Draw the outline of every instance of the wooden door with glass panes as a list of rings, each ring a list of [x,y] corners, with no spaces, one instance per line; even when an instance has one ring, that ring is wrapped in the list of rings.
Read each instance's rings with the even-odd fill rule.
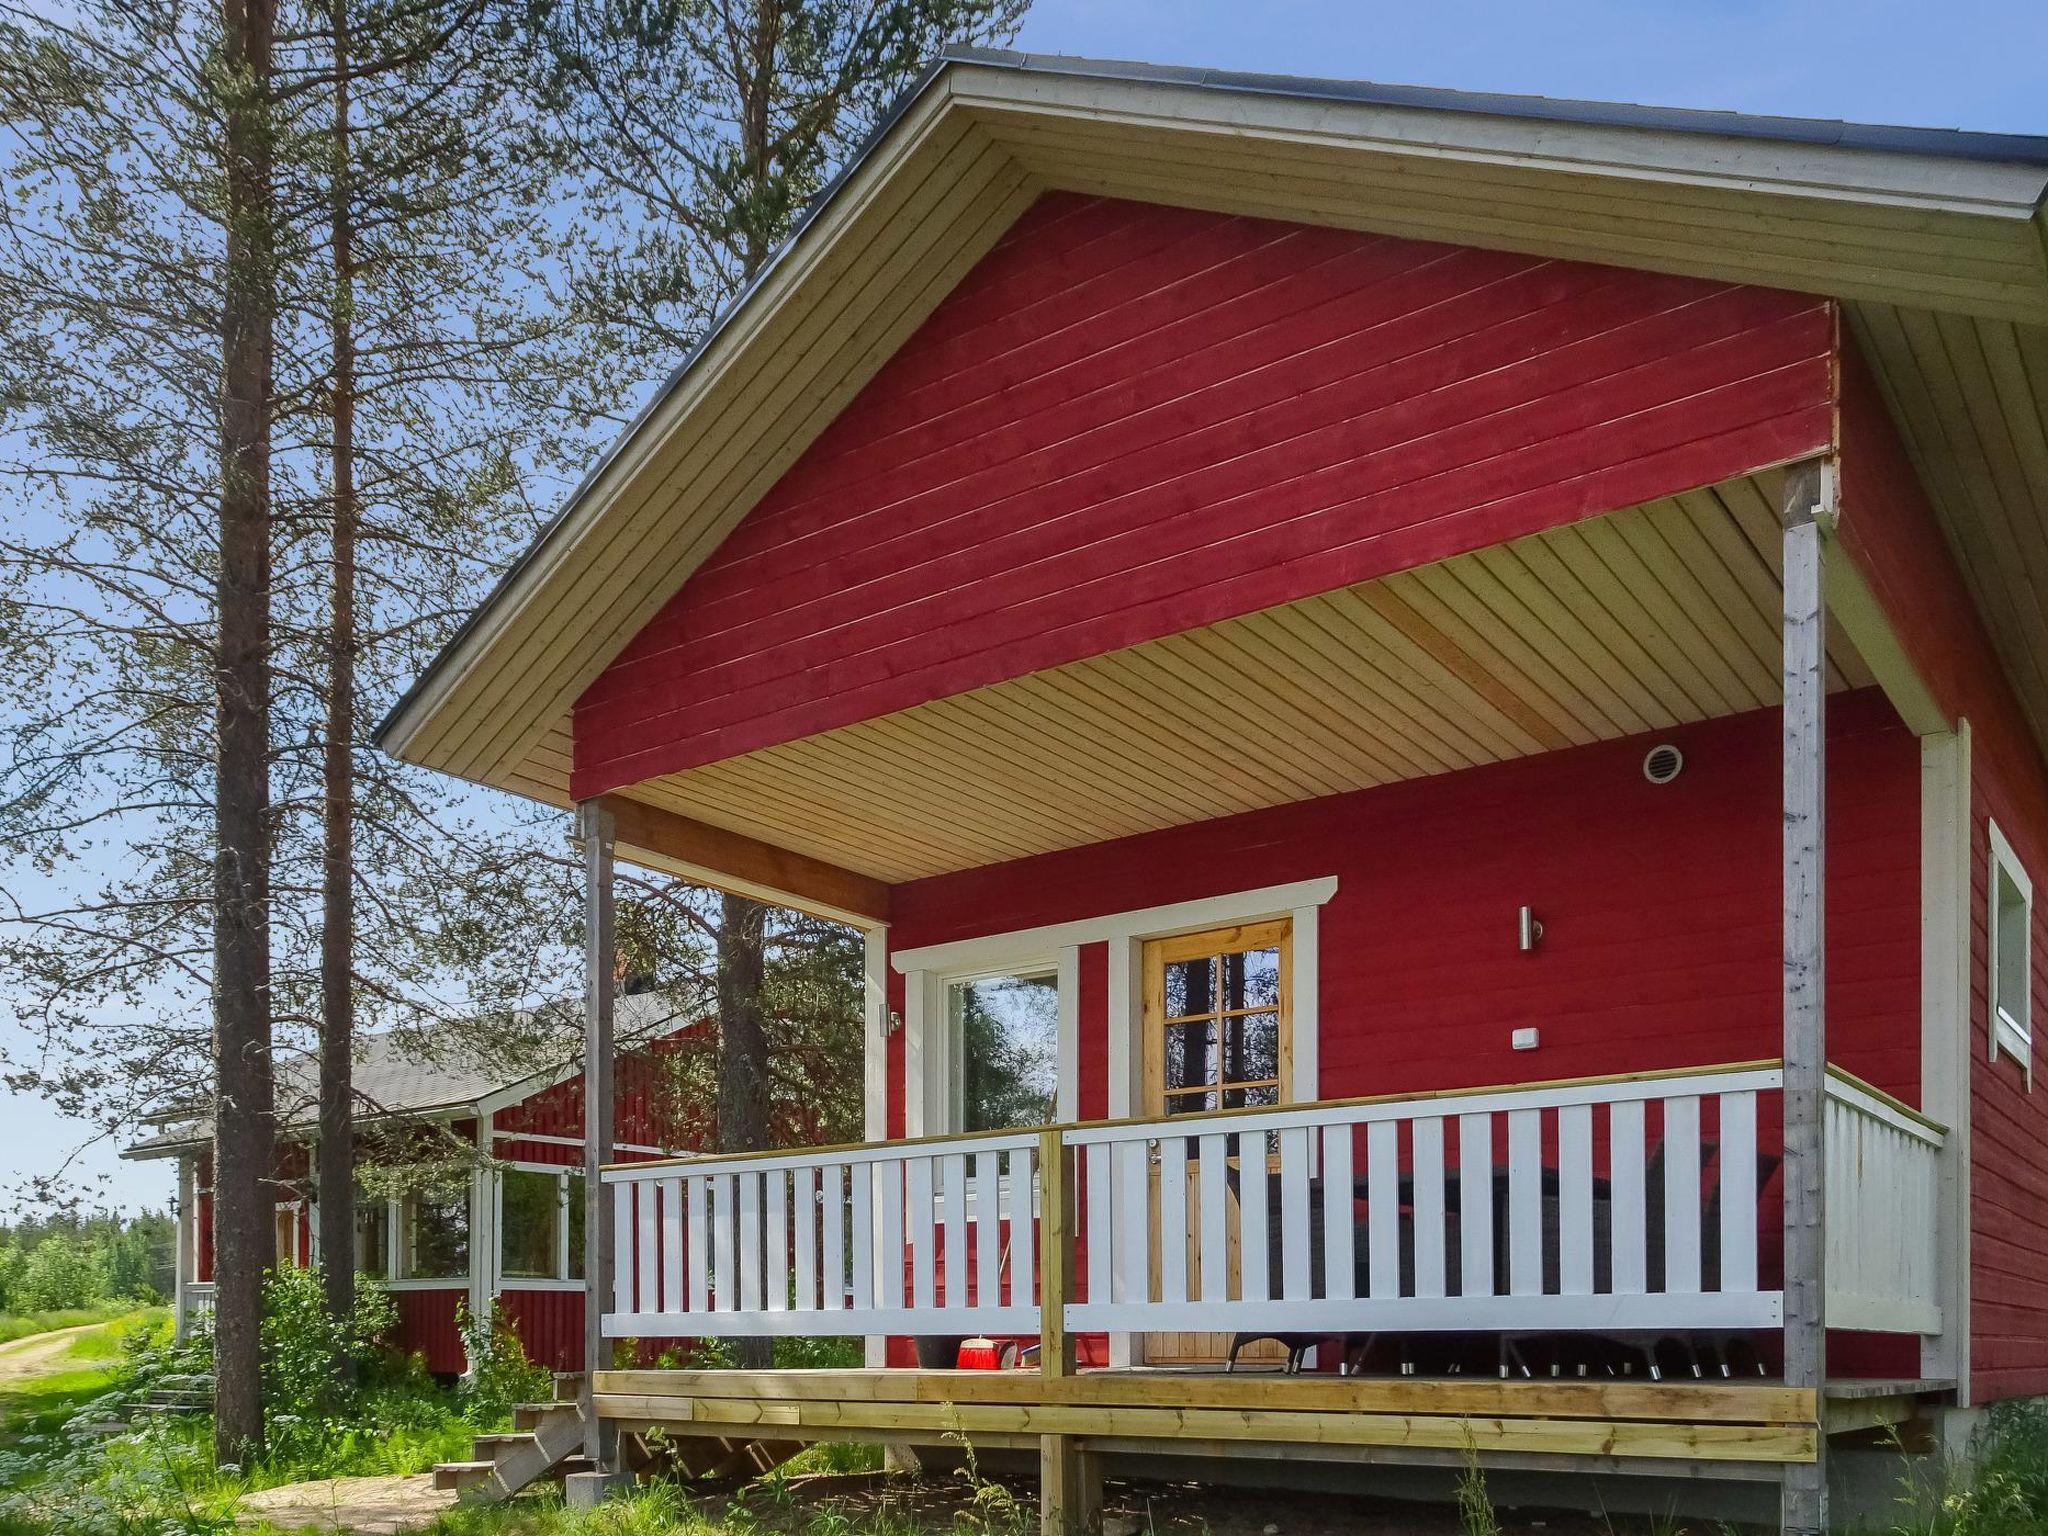
[[[1219,1109],[1271,1106],[1289,1102],[1291,1075],[1291,923],[1278,919],[1150,941],[1145,946],[1143,1008],[1145,1113],[1152,1116],[1199,1115]],[[1145,1336],[1144,1359],[1153,1364],[1212,1364],[1228,1358],[1230,1334],[1152,1333]],[[1162,1223],[1155,1178],[1151,1203],[1155,1277],[1157,1245],[1163,1240],[1188,1243],[1189,1290],[1198,1287],[1199,1168],[1188,1168],[1186,1220]],[[1232,1275],[1229,1294],[1235,1298],[1240,1241],[1268,1241],[1264,1233],[1241,1235],[1235,1193],[1227,1201],[1227,1237]],[[1277,1346],[1256,1346],[1240,1354],[1240,1362],[1283,1358]]]

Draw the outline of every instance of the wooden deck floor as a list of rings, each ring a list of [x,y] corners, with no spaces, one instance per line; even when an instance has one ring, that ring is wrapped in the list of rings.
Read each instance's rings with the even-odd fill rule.
[[[1099,1451],[1420,1463],[1454,1461],[1476,1452],[1487,1464],[1770,1479],[1788,1463],[1813,1460],[1820,1436],[1905,1422],[1942,1382],[1838,1382],[1821,1396],[1768,1381],[1654,1382],[1345,1377],[1157,1369],[1089,1371],[1063,1377],[1026,1371],[838,1370],[598,1372],[595,1383],[599,1413],[630,1430],[787,1440],[858,1439],[938,1443],[962,1437],[989,1448],[1034,1449],[1043,1435],[1079,1437]]]

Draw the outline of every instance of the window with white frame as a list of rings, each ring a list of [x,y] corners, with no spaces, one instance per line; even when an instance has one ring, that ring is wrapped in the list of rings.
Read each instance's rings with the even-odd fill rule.
[[[565,1281],[578,1279],[582,1276],[583,1176],[563,1168],[528,1164],[504,1167],[498,1175],[500,1274],[508,1280]]]
[[[1044,1126],[1055,1122],[1058,1085],[1060,1002],[1055,966],[955,980],[947,985],[947,1012],[959,1063],[957,1128],[972,1132]]]
[[[1989,847],[1987,930],[1989,935],[1988,991],[1992,1056],[2003,1050],[2022,1063],[2031,1079],[2031,919],[2032,883],[2028,873],[1995,822],[1988,823]]]
[[[469,1273],[470,1190],[467,1181],[407,1193],[400,1200],[399,1280],[465,1280]]]

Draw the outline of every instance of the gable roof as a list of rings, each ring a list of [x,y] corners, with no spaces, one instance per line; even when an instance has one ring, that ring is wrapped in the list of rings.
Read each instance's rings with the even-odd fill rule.
[[[380,728],[379,743],[402,758],[557,804],[567,804],[572,703],[1033,199],[1051,187],[1793,289],[1837,297],[1875,366],[2038,730],[2048,727],[2048,569],[2018,594],[1978,571],[2010,539],[1998,521],[2045,517],[1986,468],[2002,454],[1971,413],[1989,410],[2014,437],[2024,473],[2048,484],[2048,139],[1469,93],[956,49],[907,91],[754,281],[741,292]]]
[[[479,1112],[487,1099],[522,1090],[534,1094],[581,1073],[581,1056],[522,1073],[469,1057],[439,1059],[422,1055],[407,1039],[392,1033],[366,1034],[358,1038],[352,1074],[358,1119],[430,1118],[449,1113]],[[279,1056],[276,1071],[277,1120],[281,1131],[311,1130],[318,1124],[318,1059],[311,1055]],[[623,993],[615,998],[615,1037],[626,1047],[646,1042],[687,1024],[668,1002],[657,993]],[[202,1113],[190,1113],[133,1143],[120,1154],[131,1159],[162,1157],[205,1144],[212,1137],[212,1120]],[[573,1028],[574,1012],[565,1006],[564,1017]]]

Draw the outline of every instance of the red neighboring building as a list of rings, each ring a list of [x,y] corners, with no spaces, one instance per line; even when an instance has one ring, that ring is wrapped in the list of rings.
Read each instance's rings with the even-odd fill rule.
[[[389,1035],[361,1039],[354,1069],[361,1166],[402,1161],[409,1150],[452,1167],[479,1156],[445,1185],[386,1196],[359,1189],[354,1265],[390,1291],[401,1321],[395,1346],[420,1355],[431,1372],[454,1375],[468,1368],[456,1322],[458,1303],[477,1311],[493,1299],[515,1326],[533,1361],[559,1371],[583,1369],[583,1075],[574,1066],[507,1077],[470,1062],[425,1060]],[[699,1149],[708,1127],[678,1118],[660,1061],[695,1025],[671,1027],[666,1003],[652,993],[621,997],[622,1034],[636,1044],[619,1056],[612,1161],[631,1162]],[[198,1119],[167,1128],[127,1149],[128,1158],[176,1159],[178,1174],[177,1311],[180,1323],[212,1309],[213,1269],[210,1126]],[[311,1063],[295,1061],[281,1068],[276,1255],[280,1266],[306,1266],[319,1257],[313,1164],[317,1126],[316,1082]]]
[[[1743,1480],[1783,1492],[1787,1528],[1815,1529],[1830,1441],[2048,1390],[2048,1105],[2033,1074],[2048,947],[2032,886],[2048,852],[2048,141],[1542,101],[975,52],[950,55],[903,103],[385,726],[383,744],[407,760],[579,811],[595,889],[619,855],[855,923],[869,934],[867,1143],[616,1172],[621,1262],[592,1285],[609,1336],[864,1334],[879,1374],[599,1374],[595,1412],[690,1434],[976,1436],[1041,1450],[1053,1523],[1083,1523],[1097,1454],[1453,1463],[1467,1446],[1507,1467]],[[915,1366],[969,1334],[1047,1341],[1036,1371],[934,1376]],[[1209,1369],[1256,1335],[1325,1367],[1286,1391]]]

